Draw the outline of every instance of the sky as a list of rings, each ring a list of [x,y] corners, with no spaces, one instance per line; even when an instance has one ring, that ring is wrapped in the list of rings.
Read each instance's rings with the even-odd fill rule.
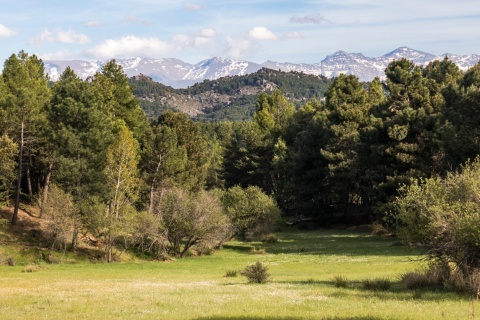
[[[434,54],[480,54],[480,0],[302,0],[298,1],[242,0],[224,1],[202,0],[167,0],[163,1],[147,0],[84,0],[80,1],[62,0],[35,1],[29,0],[0,0],[0,60],[5,61],[9,56],[22,50],[46,60],[99,60],[134,57],[157,58],[177,58],[189,63],[195,63],[215,56],[250,61],[260,63],[270,60],[279,62],[308,63],[320,62],[328,55],[340,50],[364,54],[369,57],[381,56],[402,46]]]

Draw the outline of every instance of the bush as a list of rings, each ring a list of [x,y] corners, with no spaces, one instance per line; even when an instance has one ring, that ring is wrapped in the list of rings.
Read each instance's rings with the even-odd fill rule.
[[[400,277],[400,281],[405,285],[407,289],[412,290],[437,287],[442,285],[450,276],[450,270],[443,265],[436,264],[432,264],[430,267],[423,271],[417,272],[409,272],[405,274]]]
[[[435,178],[426,179],[420,182],[415,181],[407,188],[401,189],[401,196],[395,201],[395,217],[398,221],[399,236],[410,245],[426,247],[431,260],[446,267],[450,273],[457,273],[456,277],[462,276],[467,283],[480,268],[480,200],[479,196],[480,192],[480,161],[478,159],[462,168],[461,173],[450,173],[445,179]]]
[[[22,270],[23,273],[31,273],[36,272],[42,269],[42,267],[38,265],[27,265],[29,266],[25,266]]]
[[[186,255],[191,247],[198,249],[201,254],[211,253],[212,249],[218,247],[230,236],[231,226],[228,218],[223,211],[219,199],[212,193],[204,191],[196,192],[192,192],[179,188],[159,189],[156,194],[152,210],[154,215],[158,218],[159,232],[164,237],[165,247],[169,255],[182,257]]]
[[[255,264],[248,266],[242,271],[241,270],[241,275],[246,277],[250,283],[263,283],[267,282],[270,277],[270,274],[266,271],[268,271],[268,267],[264,266],[261,262],[256,262]]]
[[[222,202],[224,209],[232,222],[234,230],[234,236],[238,237],[242,240],[251,240],[262,236],[272,231],[280,219],[280,211],[273,198],[264,193],[259,187],[253,186],[243,189],[239,186],[235,186],[224,192],[222,198]]]
[[[278,241],[279,240],[277,235],[272,233],[270,233],[265,235],[264,235],[261,240],[264,243],[277,243]]]
[[[227,271],[226,272],[225,277],[237,277],[238,273],[238,271],[234,270],[229,270]]]
[[[349,280],[344,276],[342,275],[338,275],[333,277],[334,285],[335,287],[340,288],[347,288],[349,285]]]
[[[261,255],[266,253],[266,249],[264,248],[262,248],[252,247],[250,251],[250,254],[256,254]]]

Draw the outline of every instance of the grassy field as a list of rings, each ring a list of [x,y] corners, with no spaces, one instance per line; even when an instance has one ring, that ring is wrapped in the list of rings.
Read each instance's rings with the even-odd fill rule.
[[[0,267],[0,319],[239,319],[358,319],[473,319],[476,305],[469,297],[447,292],[412,292],[404,288],[398,281],[399,275],[419,268],[421,256],[397,244],[398,240],[345,231],[294,231],[279,233],[280,242],[272,244],[231,242],[220,251],[210,256],[191,257],[171,262],[137,262],[133,261],[109,264],[101,263],[71,263],[67,257],[63,263],[50,265],[42,264],[37,272],[23,272],[28,254],[24,255],[22,265]],[[271,281],[265,284],[248,284],[243,276],[225,277],[226,271],[237,271],[259,260],[270,268]],[[387,277],[394,283],[388,291],[375,291],[362,289],[361,280]],[[342,276],[349,280],[349,288],[336,288],[333,279],[337,276]],[[250,254],[251,247],[265,248],[266,254]],[[11,249],[6,246],[0,247],[0,255]]]

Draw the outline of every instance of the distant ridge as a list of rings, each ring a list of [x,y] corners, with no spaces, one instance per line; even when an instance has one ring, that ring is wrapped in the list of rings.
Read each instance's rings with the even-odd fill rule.
[[[263,67],[286,72],[294,71],[317,75],[322,75],[329,78],[337,76],[342,73],[355,75],[362,81],[371,81],[376,77],[383,78],[385,69],[390,61],[404,57],[419,65],[425,65],[434,60],[441,60],[446,56],[458,65],[460,69],[465,70],[479,62],[480,58],[479,54],[463,55],[450,54],[436,55],[404,47],[400,47],[380,57],[366,57],[360,53],[350,53],[343,51],[338,51],[326,57],[320,63],[306,64],[283,63],[271,61],[267,61],[261,64],[241,60],[237,60],[215,57],[202,61],[196,64],[190,64],[174,58],[156,59],[135,57],[137,58],[116,59],[117,63],[121,65],[128,77],[142,74],[147,75],[157,82],[176,88],[185,88],[203,80],[214,80],[227,76],[244,75],[256,72]],[[71,67],[77,75],[84,79],[100,70],[105,61],[83,61],[79,60],[65,61],[45,60],[45,69],[52,81],[56,81],[67,66]]]

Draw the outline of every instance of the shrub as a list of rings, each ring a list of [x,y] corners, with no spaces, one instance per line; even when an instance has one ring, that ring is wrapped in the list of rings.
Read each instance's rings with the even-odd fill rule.
[[[250,254],[257,254],[261,255],[266,253],[266,249],[264,248],[262,248],[252,247],[250,251]]]
[[[333,277],[334,285],[335,287],[340,288],[347,288],[349,285],[349,280],[344,276],[342,275],[338,275]]]
[[[430,267],[423,271],[417,272],[409,272],[405,274],[400,277],[400,281],[405,285],[407,289],[414,290],[434,287],[441,286],[450,276],[450,270],[443,265],[437,264],[431,264]]]
[[[361,282],[362,287],[364,290],[381,291],[385,291],[389,290],[391,286],[391,282],[389,279],[379,278],[378,279],[374,279],[372,280],[368,279]]]
[[[266,271],[268,271],[268,267],[263,265],[261,262],[256,262],[255,264],[248,266],[242,271],[241,270],[241,275],[246,277],[250,283],[263,283],[267,282],[270,276],[270,274]]]
[[[222,202],[224,209],[232,222],[234,235],[243,240],[249,240],[260,237],[272,231],[277,224],[280,218],[280,210],[275,202],[273,198],[264,193],[259,187],[253,186],[243,189],[239,186],[235,186],[224,192],[222,198]]]
[[[399,234],[404,241],[413,246],[420,245],[426,247],[431,260],[444,265],[451,271],[460,270],[466,282],[480,267],[480,209],[480,203],[478,195],[480,194],[480,158],[465,165],[459,173],[449,173],[445,179],[435,178],[426,179],[420,182],[414,180],[409,187],[401,189],[401,196],[395,201],[395,217],[398,221]]]
[[[158,218],[159,234],[163,235],[165,242],[165,247],[169,255],[182,257],[186,255],[190,248],[198,248],[202,254],[206,254],[214,248],[218,247],[230,236],[231,228],[230,221],[223,211],[219,199],[212,193],[204,191],[192,192],[179,188],[159,189],[155,195],[155,200],[152,207],[152,212]]]
[[[265,235],[264,235],[261,240],[264,243],[277,243],[278,241],[279,240],[277,235],[272,233],[270,233]]]
[[[29,273],[36,272],[42,269],[42,267],[38,265],[27,265],[29,266],[25,266],[22,270],[23,273]]]
[[[226,272],[225,277],[236,277],[238,275],[238,271],[234,270],[229,270],[227,271]]]

